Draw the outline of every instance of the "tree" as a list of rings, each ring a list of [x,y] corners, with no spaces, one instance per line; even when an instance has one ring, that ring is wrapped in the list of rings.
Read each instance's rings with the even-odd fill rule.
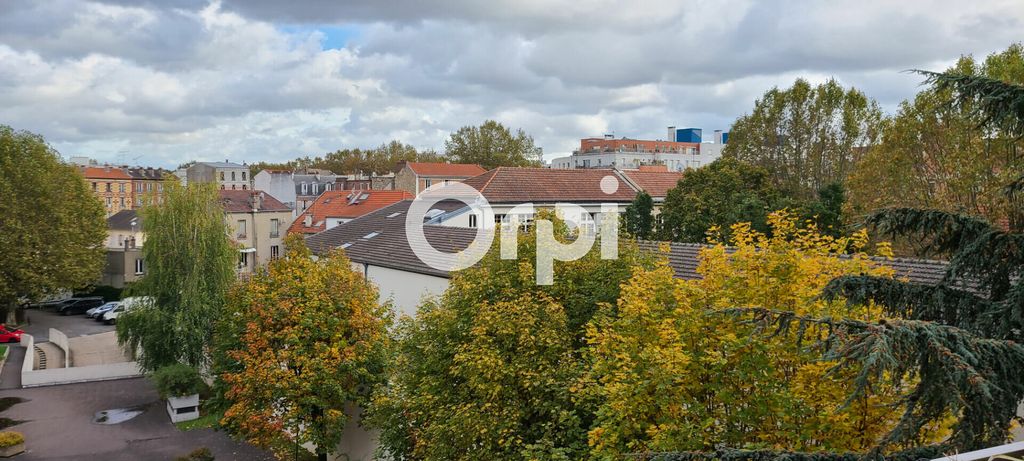
[[[701,243],[707,240],[709,231],[714,230],[720,239],[728,239],[733,223],[749,222],[756,231],[767,232],[767,216],[770,211],[784,207],[782,197],[770,183],[767,172],[762,168],[756,167],[734,158],[724,157],[704,167],[688,171],[674,188],[669,190],[662,206],[659,233],[661,239],[684,242]]]
[[[445,156],[455,163],[479,164],[484,168],[489,170],[500,166],[511,166],[515,167],[530,166],[539,166],[541,158],[541,149],[535,146],[533,138],[520,129],[514,132],[497,122],[492,120],[488,120],[478,127],[472,126],[465,126],[453,133],[445,143]]]
[[[869,450],[899,417],[898,393],[890,391],[845,401],[854,387],[852,372],[826,373],[835,364],[820,360],[820,353],[811,347],[820,337],[796,329],[775,331],[772,335],[757,336],[757,325],[737,320],[730,312],[738,307],[773,306],[801,315],[877,321],[881,312],[868,304],[848,305],[840,299],[823,300],[820,296],[828,281],[838,276],[868,274],[890,281],[894,271],[874,263],[863,251],[868,240],[863,230],[850,237],[835,238],[818,232],[814,227],[799,227],[797,217],[780,211],[769,216],[771,236],[753,230],[745,223],[735,225],[732,238],[701,251],[700,280],[678,280],[666,264],[651,270],[638,270],[624,286],[616,308],[601,312],[588,330],[591,369],[585,386],[601,404],[589,439],[596,458],[617,459],[628,453],[713,450],[716,446],[835,452]],[[922,439],[935,441],[945,435],[938,424],[935,431]],[[855,251],[846,257],[836,256],[850,247]]]
[[[104,262],[106,230],[103,207],[75,167],[62,163],[59,154],[47,144],[41,136],[0,125],[0,213],[4,217],[0,222],[0,246],[5,254],[0,259],[0,308],[5,318],[19,302],[33,301],[63,289],[73,289],[83,287],[99,280]]]
[[[380,430],[381,448],[389,458],[434,460],[461,459],[581,459],[587,451],[586,432],[593,417],[593,403],[577,399],[579,380],[586,368],[579,351],[584,345],[585,326],[601,304],[612,303],[618,298],[620,283],[628,279],[634,267],[650,267],[650,260],[633,245],[623,245],[617,260],[602,260],[596,247],[582,259],[555,264],[554,285],[536,286],[533,263],[537,249],[533,230],[520,238],[517,260],[501,260],[496,246],[475,267],[456,273],[444,295],[421,305],[414,320],[407,318],[398,323],[396,353],[387,372],[387,385],[376,394],[368,415],[373,426]]]
[[[631,235],[639,239],[647,239],[651,238],[654,230],[653,201],[652,197],[645,191],[640,191],[631,204],[627,206],[623,218],[625,230]]]
[[[773,88],[757,101],[751,114],[742,116],[733,125],[723,155],[750,162],[767,170],[772,184],[785,193],[802,200],[812,199],[818,190],[832,183],[843,183],[864,150],[877,143],[883,119],[883,115],[877,103],[855,89],[845,89],[834,80],[815,86],[799,78],[790,89]]]
[[[836,237],[844,235],[843,209],[846,202],[845,188],[837,182],[826,186],[819,190],[817,199],[805,204],[798,210],[804,220],[814,223],[820,232]]]
[[[141,368],[152,372],[164,366],[181,363],[200,368],[209,362],[209,347],[215,321],[219,318],[227,291],[236,280],[235,268],[238,260],[237,247],[230,240],[218,194],[212,184],[194,183],[184,187],[172,182],[165,184],[163,204],[145,206],[140,212],[147,231],[142,253],[147,269],[146,274],[126,291],[129,296],[143,296],[150,300],[121,315],[117,323],[118,341],[130,350],[141,352],[137,358]]]
[[[873,322],[845,321],[800,316],[786,312],[755,314],[760,323],[825,330],[834,341],[827,355],[838,362],[835,372],[855,371],[853,399],[873,393],[891,391],[900,394],[903,411],[894,428],[879,440],[880,446],[910,442],[920,435],[922,428],[952,415],[954,420],[951,443],[956,450],[966,451],[1005,442],[1013,421],[1019,421],[1017,409],[1024,396],[1024,345],[1024,235],[1018,230],[1004,231],[980,218],[939,210],[888,208],[871,213],[866,222],[891,236],[906,236],[923,242],[925,254],[951,255],[945,276],[937,285],[922,285],[865,275],[847,275],[831,281],[822,294],[827,298],[844,297],[853,303],[873,303],[881,307],[889,320]],[[929,80],[952,92],[957,106],[975,108],[987,124],[982,128],[997,129],[1007,137],[1024,136],[1024,86],[980,76],[950,73],[929,75]],[[1017,179],[1005,189],[1012,204],[1024,175],[1017,169]]]
[[[226,351],[223,357],[232,362],[220,378],[226,387],[226,398],[231,402],[222,423],[258,446],[274,448],[281,459],[289,458],[295,444],[313,444],[320,459],[326,460],[328,454],[335,453],[347,421],[346,405],[366,403],[369,392],[380,379],[388,340],[389,306],[379,304],[376,288],[366,282],[340,250],[315,261],[300,236],[289,236],[286,257],[270,263],[267,271],[258,273],[232,291],[223,321],[240,335],[229,341],[237,344],[236,348]]]
[[[872,210],[889,207],[906,207],[935,209],[984,217],[993,222],[1019,218],[1009,215],[1013,206],[1002,192],[1003,187],[1014,179],[1023,166],[1024,140],[1006,134],[1005,117],[993,124],[986,124],[988,117],[979,111],[984,105],[1006,100],[1011,108],[1013,99],[1002,95],[989,99],[978,98],[956,99],[952,87],[935,82],[908,101],[902,103],[897,114],[883,130],[880,143],[866,153],[849,178],[850,212],[860,218]],[[970,79],[979,89],[996,80],[1024,85],[1024,47],[1017,44],[1002,52],[993,54],[980,63],[970,56],[963,57],[947,71],[955,74],[957,79]]]
[[[382,175],[392,172],[399,161],[439,162],[445,159],[432,150],[419,151],[411,145],[395,140],[390,142],[371,149],[342,149],[313,158],[306,156],[282,163],[257,162],[249,166],[252,176],[264,169],[280,169],[289,170],[311,168],[325,169],[340,174],[371,174]]]

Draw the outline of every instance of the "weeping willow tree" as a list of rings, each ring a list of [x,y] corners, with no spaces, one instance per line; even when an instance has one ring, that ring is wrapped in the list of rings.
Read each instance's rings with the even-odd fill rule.
[[[145,207],[141,213],[146,234],[142,252],[147,274],[129,289],[129,296],[145,296],[147,300],[118,318],[117,332],[119,343],[139,353],[138,362],[144,370],[151,371],[177,362],[199,367],[208,363],[208,350],[214,326],[224,303],[227,292],[236,279],[234,269],[237,259],[237,250],[230,239],[217,193],[212,184],[191,184],[187,187],[170,183],[162,205]]]
[[[924,243],[926,253],[950,258],[945,275],[938,285],[923,285],[863,275],[841,277],[830,282],[825,291],[825,298],[844,298],[853,303],[877,302],[890,319],[876,323],[800,317],[791,313],[759,309],[738,310],[766,327],[777,329],[825,329],[827,357],[837,361],[836,370],[856,370],[852,399],[884,388],[901,391],[902,416],[893,430],[879,441],[879,448],[914,444],[928,423],[954,417],[954,430],[949,442],[955,449],[968,450],[1006,442],[1024,394],[1024,258],[1024,238],[1019,221],[1011,220],[1008,230],[975,217],[934,210],[895,208],[876,211],[867,218],[867,223],[890,237],[912,237]],[[985,77],[922,72],[936,87],[953,91],[957,104],[976,108],[987,128],[1007,137],[1024,136],[1024,87]],[[1004,189],[1018,212],[1022,211],[1017,197],[1024,186],[1024,175]]]

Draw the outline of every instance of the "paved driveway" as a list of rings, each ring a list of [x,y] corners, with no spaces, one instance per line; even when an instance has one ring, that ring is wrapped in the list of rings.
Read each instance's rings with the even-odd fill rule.
[[[77,460],[90,459],[115,461],[142,460],[172,460],[199,447],[208,447],[219,460],[236,460],[257,461],[274,459],[270,454],[249,445],[232,440],[225,433],[206,429],[181,432],[169,420],[163,405],[151,383],[146,379],[139,379],[86,383],[0,392],[0,397],[16,396],[29,400],[5,411],[1,416],[25,422],[9,429],[25,434],[28,452],[16,458],[24,461],[39,460]],[[147,409],[144,413],[128,421],[115,425],[105,425],[92,422],[94,415],[98,411],[139,406]]]

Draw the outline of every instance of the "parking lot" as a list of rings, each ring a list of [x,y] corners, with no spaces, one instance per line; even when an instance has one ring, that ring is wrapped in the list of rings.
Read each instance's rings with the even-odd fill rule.
[[[62,316],[51,309],[30,309],[26,311],[29,320],[21,328],[27,333],[32,335],[37,342],[48,341],[49,328],[54,328],[60,330],[69,338],[106,332],[115,330],[115,325],[107,325],[89,318],[82,314],[66,316]]]

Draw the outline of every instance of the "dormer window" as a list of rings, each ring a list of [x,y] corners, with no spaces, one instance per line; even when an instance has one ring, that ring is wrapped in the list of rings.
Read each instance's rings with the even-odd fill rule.
[[[308,194],[308,184],[304,182],[302,183],[301,184],[301,193],[304,195]]]

